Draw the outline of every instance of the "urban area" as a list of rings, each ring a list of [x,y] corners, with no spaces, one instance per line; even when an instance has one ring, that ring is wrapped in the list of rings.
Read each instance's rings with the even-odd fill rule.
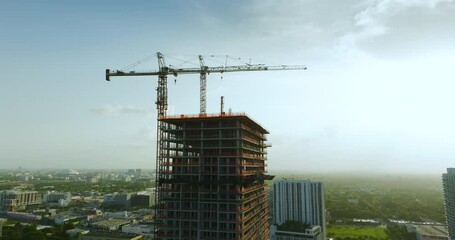
[[[455,0],[286,0],[211,0],[59,1],[12,0],[0,3],[0,240],[455,240],[455,112],[453,108],[455,101]]]
[[[419,176],[399,176],[331,175],[278,173],[274,179],[258,186],[241,187],[218,191],[213,190],[206,198],[216,198],[216,202],[198,200],[207,207],[195,209],[196,202],[182,197],[166,204],[175,204],[164,212],[160,225],[156,225],[156,188],[154,171],[141,169],[115,170],[31,170],[21,169],[1,171],[0,177],[1,231],[2,239],[262,239],[364,239],[449,239],[444,208],[444,195],[449,227],[452,220],[454,192],[455,169],[450,168],[443,176],[443,181],[439,178],[423,178]],[[261,198],[244,207],[234,201],[225,201],[230,196],[246,199],[255,198],[247,194],[263,186],[265,190]],[[211,235],[209,237],[187,237],[191,233]],[[241,234],[263,234],[254,238],[239,236]],[[191,194],[191,188],[185,188],[178,191]],[[249,219],[255,219],[252,227],[248,227]],[[318,180],[307,180],[307,176]],[[219,237],[224,234],[232,234],[225,237]],[[210,193],[196,193],[200,195]]]
[[[200,68],[175,68],[166,65],[162,54],[158,52],[159,71],[150,72],[122,71],[105,69],[106,80],[116,77],[154,75],[158,76],[157,99],[157,148],[156,169],[101,170],[32,170],[28,169],[2,170],[0,177],[0,239],[46,239],[115,240],[159,239],[166,240],[189,239],[222,239],[293,240],[304,239],[323,240],[330,239],[341,240],[362,239],[366,240],[405,239],[455,239],[455,168],[450,168],[440,177],[429,176],[364,174],[310,174],[296,169],[294,173],[279,173],[267,167],[267,151],[271,146],[267,141],[268,130],[244,113],[225,112],[221,96],[220,113],[206,114],[206,78],[209,73],[218,72],[305,70],[305,66],[274,66],[256,65],[209,67],[205,65],[203,57],[199,55]],[[200,113],[192,115],[167,115],[167,75],[200,74]]]

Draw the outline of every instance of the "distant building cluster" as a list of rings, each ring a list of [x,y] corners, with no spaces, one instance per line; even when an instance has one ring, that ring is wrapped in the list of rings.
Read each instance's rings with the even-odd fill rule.
[[[113,193],[104,195],[104,199],[103,202],[105,206],[119,207],[123,209],[140,208],[147,208],[153,206],[155,203],[155,189],[151,189],[133,193]]]
[[[81,236],[76,239],[117,239],[154,239],[155,233],[155,212],[153,208],[156,193],[154,188],[150,188],[152,181],[150,171],[145,172],[140,169],[121,171],[90,171],[81,173],[73,170],[59,170],[26,172],[21,169],[18,171],[5,172],[3,176],[19,183],[11,190],[0,190],[0,236],[5,227],[5,221],[14,221],[30,223],[57,225],[72,223],[82,228],[71,229],[66,232],[72,237]],[[146,187],[140,191],[116,193],[108,193],[109,189],[115,186],[118,181],[123,182],[133,181],[132,185]],[[74,182],[80,182],[82,186],[89,182],[96,188],[92,189],[80,188],[85,190],[78,192],[68,187],[67,191],[57,191],[52,184],[56,182],[59,184],[58,189],[65,189],[65,183],[72,183],[67,186],[74,186]],[[47,185],[39,185],[39,191],[31,190],[36,188],[35,182],[51,183]],[[52,226],[40,225],[36,229],[41,230]],[[9,223],[7,227],[15,226]],[[100,188],[96,191],[97,183]],[[101,188],[104,192],[100,192]]]
[[[274,176],[266,175],[266,130],[245,115],[233,115],[228,118],[220,116],[212,117],[185,117],[164,119],[165,133],[163,140],[167,145],[163,160],[163,168],[155,188],[145,188],[140,191],[129,192],[124,190],[104,192],[93,190],[78,192],[56,191],[52,185],[40,187],[41,191],[33,191],[28,181],[35,179],[34,175],[21,172],[12,176],[27,182],[20,188],[0,191],[0,212],[9,219],[21,221],[36,222],[44,220],[57,225],[77,223],[80,228],[70,229],[67,233],[82,240],[121,239],[137,240],[142,239],[259,239],[282,240],[325,240],[327,235],[324,190],[324,184],[318,181],[289,179],[275,180],[268,189],[266,180],[272,180]],[[406,220],[388,219],[388,223],[406,227],[407,233],[415,233],[417,240],[455,240],[455,168],[449,168],[442,176],[445,209],[447,225],[435,222],[414,222]],[[152,181],[152,176],[141,169],[129,169],[125,171],[82,174],[73,170],[64,171],[52,174],[43,174],[35,178],[58,179],[66,181],[78,181],[97,184],[106,180],[124,183],[132,181],[144,181],[144,186]],[[383,221],[369,218],[353,218],[349,223],[355,226],[383,227]],[[357,206],[364,203],[355,198],[348,198],[344,200],[351,206]],[[83,207],[62,211],[72,204]],[[0,219],[0,238],[2,235],[2,226],[6,219]],[[336,224],[345,224],[344,219],[332,221]],[[158,212],[152,207],[158,205]]]
[[[138,178],[142,177],[142,169],[128,169],[128,175],[130,175],[132,177]]]

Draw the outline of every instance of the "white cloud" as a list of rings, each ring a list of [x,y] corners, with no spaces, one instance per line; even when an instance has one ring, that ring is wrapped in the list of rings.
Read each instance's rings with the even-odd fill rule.
[[[141,141],[141,142],[144,141],[148,142],[151,141],[156,141],[156,127],[148,126],[146,126],[138,131],[135,135],[135,139]]]
[[[342,50],[358,50],[359,45],[373,41],[375,38],[386,35],[394,35],[399,38],[404,39],[404,38],[396,35],[409,34],[409,30],[401,32],[391,32],[395,28],[402,27],[408,29],[415,29],[419,31],[419,34],[423,36],[427,34],[426,29],[421,29],[413,19],[421,19],[425,16],[432,21],[442,21],[431,14],[437,9],[446,9],[444,4],[453,3],[453,0],[371,0],[363,10],[354,15],[354,26],[356,30],[347,33],[341,37],[338,47]],[[399,16],[404,16],[409,17],[406,19],[396,18]],[[375,46],[381,45],[376,43]],[[431,25],[432,29],[435,26]]]
[[[105,106],[91,109],[90,111],[97,114],[107,116],[112,116],[131,115],[149,115],[153,113],[154,112],[150,109],[143,108],[134,106],[117,106],[107,105]]]

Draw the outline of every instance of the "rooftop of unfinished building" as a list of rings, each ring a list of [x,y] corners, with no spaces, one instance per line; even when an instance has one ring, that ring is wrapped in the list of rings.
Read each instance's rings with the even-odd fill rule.
[[[172,115],[168,116],[160,117],[160,121],[177,121],[198,120],[203,120],[212,119],[217,120],[222,119],[226,119],[233,118],[231,119],[240,118],[245,119],[253,124],[258,128],[262,130],[265,134],[269,134],[269,131],[263,127],[258,123],[246,114],[244,112],[230,113],[232,112],[225,113],[227,112],[222,112],[222,113],[200,114],[188,114]]]

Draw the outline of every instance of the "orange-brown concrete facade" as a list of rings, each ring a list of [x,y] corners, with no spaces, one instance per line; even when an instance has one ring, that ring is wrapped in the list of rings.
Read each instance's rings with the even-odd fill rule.
[[[167,240],[180,239],[269,239],[268,209],[267,194],[264,181],[271,178],[266,173],[266,130],[244,114],[222,114],[217,115],[167,117],[159,120],[164,123],[164,134],[159,167],[159,202],[157,218],[160,225],[158,235],[159,239]]]

